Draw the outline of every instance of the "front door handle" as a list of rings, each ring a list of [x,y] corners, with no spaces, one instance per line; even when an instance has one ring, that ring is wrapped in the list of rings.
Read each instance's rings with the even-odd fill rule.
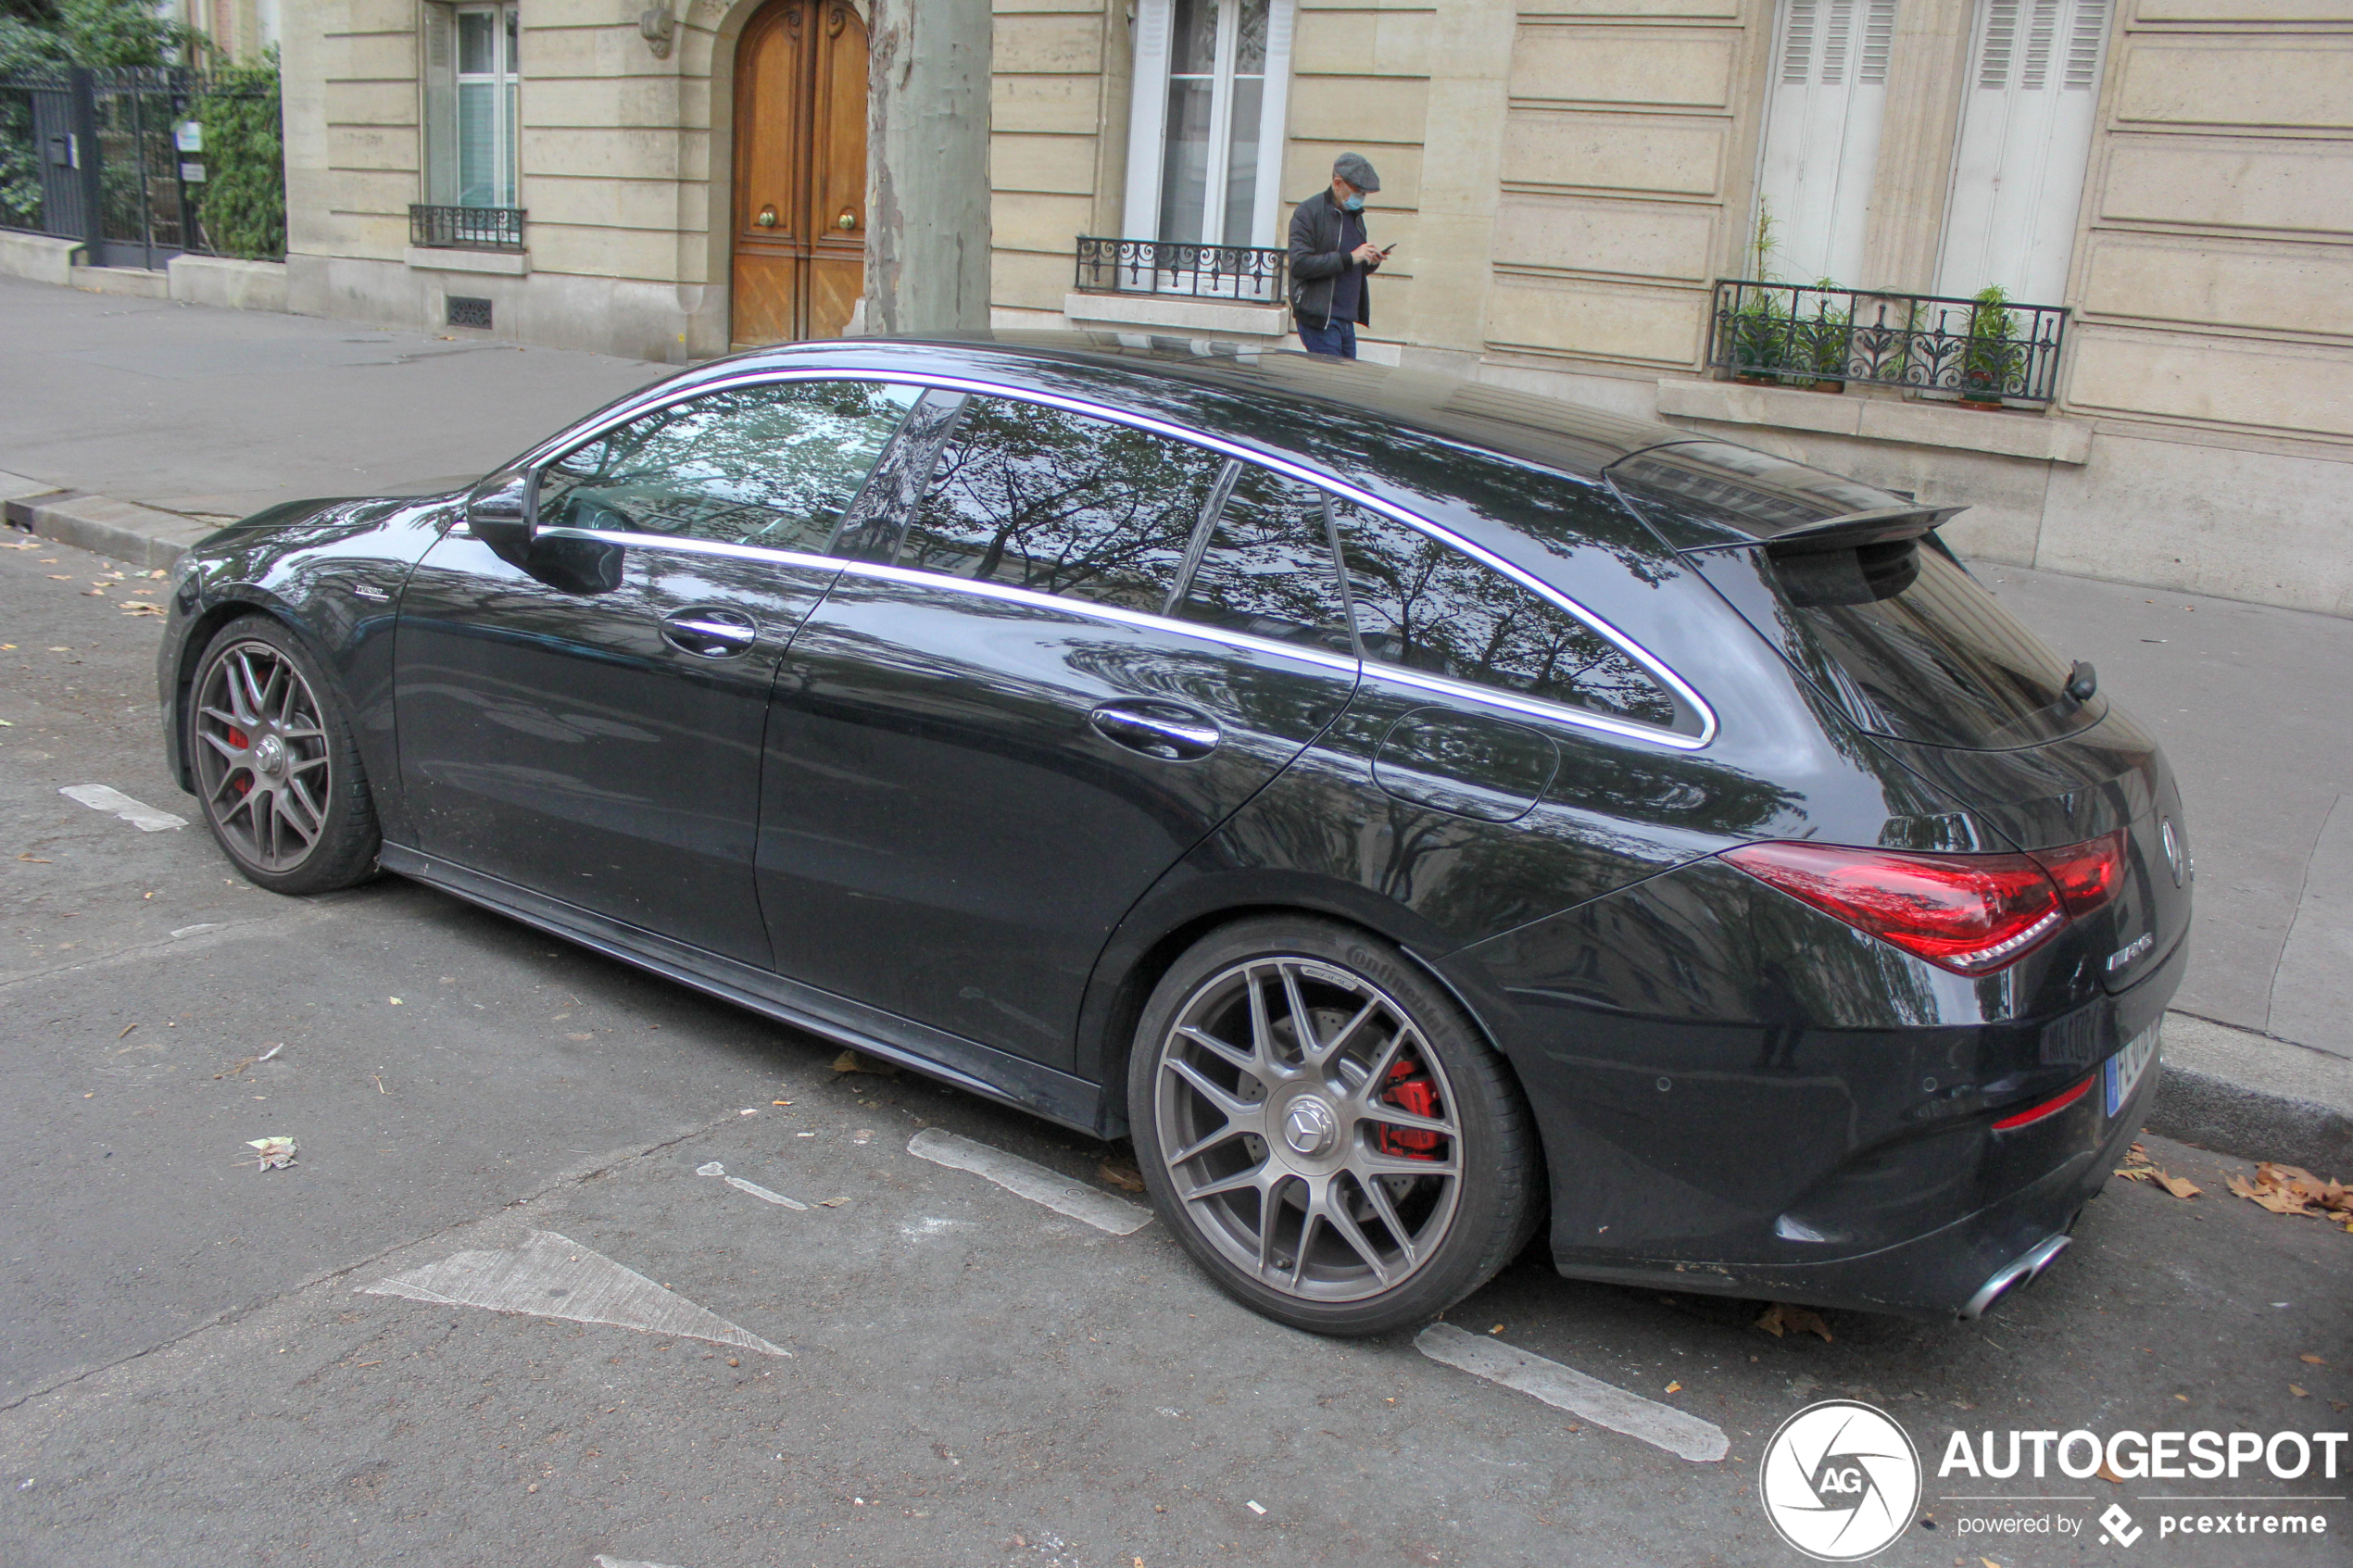
[[[704,607],[674,612],[661,621],[663,639],[683,651],[703,658],[719,659],[739,656],[749,650],[758,639],[759,626],[749,617],[732,609]]]
[[[1130,701],[1102,705],[1089,714],[1090,724],[1105,738],[1143,754],[1167,760],[1194,760],[1211,754],[1222,737],[1215,725],[1178,705],[1164,702]]]

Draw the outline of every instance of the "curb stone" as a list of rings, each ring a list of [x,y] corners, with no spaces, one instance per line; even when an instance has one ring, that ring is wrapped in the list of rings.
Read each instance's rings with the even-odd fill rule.
[[[188,548],[217,530],[217,524],[102,495],[62,490],[19,475],[0,472],[0,505],[7,523],[45,538],[146,569],[170,568]]]
[[[2161,1135],[2221,1153],[2300,1166],[2322,1177],[2353,1175],[2353,1060],[2324,1049],[2304,1046],[2180,1012],[2165,1015],[2160,1083],[2146,1127]]]

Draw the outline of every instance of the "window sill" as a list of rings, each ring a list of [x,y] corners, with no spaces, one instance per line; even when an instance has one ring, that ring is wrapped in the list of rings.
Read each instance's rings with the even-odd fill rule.
[[[1927,402],[1847,394],[1841,395],[1713,381],[1675,378],[1658,382],[1658,410],[1661,416],[1846,435],[1867,440],[1937,446],[2071,465],[2084,465],[2090,457],[2091,425],[2056,417],[1967,410]]]
[[[450,271],[514,276],[526,275],[531,270],[529,252],[411,246],[404,250],[404,262],[412,270]]]
[[[1290,332],[1288,307],[1280,305],[1250,305],[1151,294],[1070,294],[1065,296],[1063,314],[1078,325],[1101,324],[1126,328],[1164,328],[1176,332],[1280,339]]]

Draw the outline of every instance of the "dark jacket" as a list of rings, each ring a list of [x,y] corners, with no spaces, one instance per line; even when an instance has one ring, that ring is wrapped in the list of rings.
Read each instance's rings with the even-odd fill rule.
[[[1329,326],[1337,278],[1353,264],[1340,247],[1342,214],[1328,187],[1298,204],[1291,220],[1289,235],[1290,294],[1294,320],[1318,326]],[[1369,327],[1369,269],[1364,269],[1365,277],[1358,295],[1357,324]],[[1357,213],[1360,223],[1365,215]]]

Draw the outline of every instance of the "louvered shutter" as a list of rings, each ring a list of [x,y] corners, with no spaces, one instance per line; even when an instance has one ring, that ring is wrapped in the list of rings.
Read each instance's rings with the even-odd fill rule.
[[[2063,304],[2096,106],[2112,0],[1982,0],[1947,211],[1937,292],[1963,295],[1995,283],[2020,303]]]
[[[1851,286],[1869,281],[1861,278],[1869,203],[1881,121],[1897,0],[1783,0],[1760,182],[1760,197],[1779,233],[1766,270],[1785,280],[1809,282],[1826,276]]]

